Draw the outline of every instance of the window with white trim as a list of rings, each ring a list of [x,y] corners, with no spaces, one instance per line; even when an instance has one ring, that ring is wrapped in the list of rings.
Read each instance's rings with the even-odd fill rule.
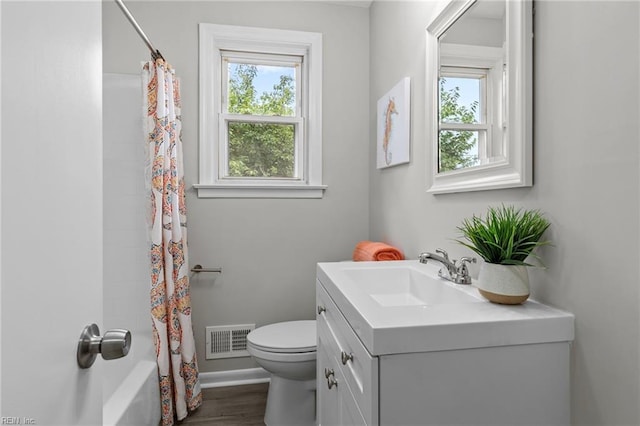
[[[488,70],[480,68],[441,67],[440,82],[440,94],[439,103],[440,107],[439,142],[440,151],[439,162],[439,173],[459,168],[472,167],[480,164],[480,158],[487,158],[487,140],[491,139],[489,122],[487,115],[487,80]]]
[[[502,49],[474,46],[446,44],[442,43],[441,48],[441,59],[439,80],[438,173],[478,166],[499,161],[504,158],[506,149],[504,141],[505,130],[504,107],[504,62]],[[482,49],[482,57],[477,53],[478,49]]]
[[[200,24],[200,164],[199,183],[194,185],[200,197],[295,198],[321,198],[325,187],[322,183],[322,136],[321,132],[322,36],[316,33],[206,24]]]

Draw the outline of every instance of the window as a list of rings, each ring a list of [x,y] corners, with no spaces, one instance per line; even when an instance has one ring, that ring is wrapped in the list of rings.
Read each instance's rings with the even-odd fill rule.
[[[505,157],[504,134],[504,95],[503,84],[504,62],[501,49],[474,46],[443,44],[441,46],[441,62],[439,78],[438,110],[439,114],[438,135],[438,173],[446,172],[500,162]],[[478,55],[477,49],[482,49],[482,56]]]
[[[321,198],[325,187],[322,183],[321,87],[322,71],[322,36],[316,33],[264,29],[206,24],[200,24],[200,181],[195,186],[199,197],[299,198]]]
[[[219,174],[221,179],[241,179],[254,180],[275,179],[300,180],[304,173],[302,158],[304,153],[303,144],[303,123],[301,97],[297,90],[299,86],[301,57],[247,54],[242,52],[222,51],[222,87],[221,112],[219,122],[221,149]]]
[[[478,68],[466,68],[442,67],[439,84],[439,115],[440,119],[439,130],[439,172],[442,172],[479,165],[481,158],[488,158],[487,141],[491,138],[487,115],[487,78],[489,70]]]

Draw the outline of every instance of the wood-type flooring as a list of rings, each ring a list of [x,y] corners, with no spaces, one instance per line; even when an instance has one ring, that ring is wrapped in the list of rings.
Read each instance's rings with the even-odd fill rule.
[[[176,424],[180,425],[219,426],[264,426],[264,418],[266,403],[268,383],[202,389],[203,403],[199,408],[182,421]]]

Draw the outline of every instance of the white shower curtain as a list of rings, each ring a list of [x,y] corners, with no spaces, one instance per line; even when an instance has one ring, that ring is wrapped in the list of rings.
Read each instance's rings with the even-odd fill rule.
[[[160,383],[163,425],[172,425],[175,418],[181,420],[200,405],[202,400],[191,319],[190,287],[188,273],[186,215],[183,160],[182,151],[179,83],[172,68],[162,59],[144,64],[142,73],[145,108],[145,133],[147,137],[147,184],[150,192],[149,207],[151,279],[151,312]]]

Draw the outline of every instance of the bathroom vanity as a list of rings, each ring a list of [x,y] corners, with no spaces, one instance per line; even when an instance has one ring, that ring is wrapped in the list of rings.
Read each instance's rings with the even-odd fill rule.
[[[569,379],[570,345],[574,335],[573,315],[530,300],[519,306],[494,305],[482,298],[474,287],[454,284],[437,277],[438,264],[421,264],[416,261],[352,262],[320,263],[317,268],[317,423],[322,426],[341,425],[532,425],[570,425],[570,386]]]

